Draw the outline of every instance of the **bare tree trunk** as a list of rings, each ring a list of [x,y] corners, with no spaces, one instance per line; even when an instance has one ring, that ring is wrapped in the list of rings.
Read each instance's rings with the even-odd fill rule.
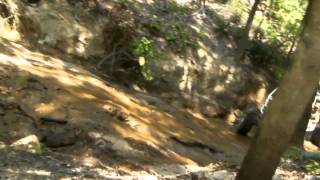
[[[254,139],[244,160],[241,168],[237,176],[236,180],[270,180],[272,177],[280,161],[282,155],[286,149],[295,131],[299,124],[300,120],[316,90],[320,75],[320,36],[317,35],[320,31],[320,15],[318,11],[320,8],[320,1],[316,0],[309,0],[309,4],[305,18],[305,28],[293,58],[294,62],[291,70],[284,76],[277,95],[270,105],[270,109],[266,113],[260,125],[260,128]]]
[[[290,144],[299,147],[303,147],[304,139],[306,133],[306,129],[311,115],[312,110],[312,106],[313,102],[316,92],[316,90],[313,94],[312,98],[310,99],[302,116],[294,134],[292,138],[291,139]]]
[[[254,17],[258,8],[258,6],[262,0],[255,0],[255,1],[250,11],[249,16],[247,20],[243,35],[238,44],[238,48],[237,49],[235,58],[236,62],[242,61],[244,57],[245,53],[245,50],[248,48],[249,44],[249,33],[253,23]]]

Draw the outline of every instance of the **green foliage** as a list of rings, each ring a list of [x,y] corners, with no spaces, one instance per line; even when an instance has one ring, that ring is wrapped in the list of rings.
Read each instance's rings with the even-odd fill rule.
[[[306,9],[307,1],[305,0],[290,1],[284,0],[274,0],[271,4],[266,15],[267,17],[265,21],[261,24],[261,28],[265,31],[264,32],[266,40],[271,41],[278,41],[282,43],[281,49],[285,51],[290,47],[296,36],[301,30],[301,22],[303,18]]]
[[[166,32],[165,35],[165,39],[169,42],[174,42],[176,39],[176,37],[174,33],[169,31],[170,32]]]
[[[207,33],[202,29],[200,29],[198,33],[197,31],[197,35],[199,39],[203,40],[207,35]]]
[[[224,37],[228,35],[228,31],[230,28],[230,21],[221,17],[222,18],[217,18],[215,22],[217,26],[217,28],[215,30],[216,34],[217,32],[219,36],[223,36]]]
[[[227,19],[226,19],[222,17],[216,18],[215,25],[216,23],[217,27],[215,30],[216,34],[217,32],[219,36],[224,36],[222,37],[228,36],[231,32],[235,39],[240,39],[240,38],[243,34],[243,30],[242,30],[237,27],[241,22],[241,17],[239,13],[234,13],[234,14]]]
[[[241,22],[241,15],[239,13],[236,13],[232,14],[233,15],[229,18],[229,22],[235,25],[239,25]]]
[[[233,37],[236,41],[239,41],[244,37],[245,33],[243,29],[239,28],[233,28],[232,30],[231,28],[231,33]]]
[[[184,15],[188,14],[191,10],[191,7],[187,5],[180,5],[178,4],[174,1],[170,1],[168,0],[168,10],[171,14],[172,13],[179,15]]]
[[[140,70],[143,76],[146,80],[152,80],[153,78],[152,72],[150,68],[150,61],[151,61],[157,58],[158,56],[155,50],[154,46],[154,42],[146,37],[142,37],[140,40],[133,43],[133,53],[135,57],[140,57],[140,56],[144,57],[146,62],[142,63],[144,64],[139,64],[140,66]]]
[[[44,154],[44,153],[48,152],[48,148],[44,143],[40,143],[39,146],[36,147],[36,153],[40,154]]]
[[[194,46],[194,44],[192,42],[192,36],[190,31],[186,23],[180,22],[172,21],[166,31],[164,36],[166,40],[172,48],[174,50],[179,53],[183,52],[188,46]]]
[[[320,173],[320,163],[314,160],[311,160],[307,162],[306,165],[304,165],[305,168],[309,174],[315,175],[319,175]]]
[[[151,27],[152,28],[156,30],[157,31],[161,31],[161,25],[160,21],[152,21],[150,25]]]
[[[282,0],[263,0],[260,4],[253,23],[252,32],[254,32],[253,42],[251,47],[249,50],[249,56],[254,63],[271,71],[276,78],[280,78],[286,70],[287,63],[285,63],[286,59],[286,55],[292,46],[296,42],[301,31],[301,24],[307,4],[308,0],[298,0],[294,1]],[[230,5],[236,10],[237,16],[247,19],[250,9],[249,5],[246,1],[238,0],[231,0]],[[235,23],[231,25],[225,22],[222,25],[222,31],[227,27],[235,27],[237,21],[238,21],[237,17],[233,17],[229,19]],[[242,35],[241,30],[232,29],[232,33],[235,39],[240,39]]]
[[[257,41],[253,41],[250,49],[249,50],[249,56],[253,63],[254,64],[269,70],[277,79],[281,78],[285,71],[285,62],[286,58],[283,53],[279,48],[280,44],[274,43],[269,44],[265,42]]]
[[[154,46],[153,43],[155,43],[151,40],[145,37],[144,37],[134,45],[135,47],[133,51],[134,55],[137,56],[143,56],[147,59],[151,60],[155,58],[155,52],[153,46]]]
[[[245,15],[246,17],[248,10],[248,8],[246,4],[242,2],[244,1],[240,0],[230,0],[230,4],[231,6],[236,12],[238,14],[241,16]],[[245,17],[244,17],[242,18],[247,18]]]
[[[141,72],[144,78],[149,81],[153,80],[153,77],[151,69],[148,64],[141,66]]]
[[[304,167],[308,174],[316,175],[320,175],[320,164],[318,161],[314,160],[303,160],[304,154],[305,153],[302,149],[292,146],[291,148],[290,146],[284,155],[285,160],[286,159],[290,159],[297,162],[302,162]]]
[[[292,146],[291,147],[290,146],[286,152],[285,151],[284,158],[294,160],[301,160],[303,155],[303,150],[300,149],[296,147]]]
[[[254,59],[254,63],[256,63],[260,65],[266,66],[270,64],[280,63],[284,58],[281,52],[278,51],[279,48],[277,44],[270,44],[264,43],[260,41],[254,41],[252,42],[252,46],[250,49],[250,55],[251,59]]]
[[[126,7],[130,6],[130,1],[128,0],[119,0],[119,3],[122,5]]]

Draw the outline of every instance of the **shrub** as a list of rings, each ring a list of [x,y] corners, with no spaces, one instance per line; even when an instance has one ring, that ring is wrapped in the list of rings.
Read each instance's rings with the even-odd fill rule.
[[[146,37],[143,37],[139,40],[134,42],[133,45],[133,53],[136,58],[142,57],[144,57],[139,59],[142,59],[146,62],[139,62],[140,67],[140,71],[144,78],[149,81],[153,79],[152,70],[151,72],[150,65],[150,61],[151,61],[157,58],[157,54],[154,48],[154,42]]]

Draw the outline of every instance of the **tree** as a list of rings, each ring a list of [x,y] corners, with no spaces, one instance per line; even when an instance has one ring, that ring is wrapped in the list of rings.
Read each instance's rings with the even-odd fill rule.
[[[320,7],[320,1],[316,0],[309,0],[309,4],[305,16],[305,26],[296,51],[293,57],[293,64],[289,72],[284,76],[275,98],[272,102],[261,123],[258,132],[253,140],[236,179],[241,180],[270,180],[272,177],[280,161],[281,156],[286,149],[301,120],[304,113],[308,107],[308,104],[313,97],[316,90],[320,75],[320,36],[317,35],[320,31],[320,14],[317,12]]]
[[[255,15],[257,10],[258,10],[258,6],[262,0],[255,0],[253,5],[250,11],[246,24],[243,35],[238,44],[238,48],[236,52],[235,60],[238,62],[243,60],[245,54],[245,50],[248,48],[249,44],[249,36],[250,30],[252,26],[254,18]]]
[[[312,97],[306,106],[306,109],[301,118],[299,123],[296,128],[295,132],[291,139],[290,144],[295,146],[298,147],[303,147],[303,145],[306,133],[306,129],[309,122],[310,117],[312,112],[312,106],[314,98],[316,92],[315,91]]]

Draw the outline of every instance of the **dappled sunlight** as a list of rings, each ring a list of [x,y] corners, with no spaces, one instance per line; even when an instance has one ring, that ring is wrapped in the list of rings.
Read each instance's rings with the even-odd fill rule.
[[[39,176],[45,176],[50,177],[51,176],[51,172],[45,170],[41,170],[38,169],[34,170],[27,170],[26,173],[31,174],[33,174]]]
[[[67,131],[74,130],[83,143],[77,141],[74,146],[66,147],[60,150],[72,155],[76,155],[81,164],[98,166],[102,163],[109,165],[115,165],[119,167],[135,169],[139,165],[151,162],[162,164],[179,164],[206,165],[216,162],[226,162],[229,158],[239,163],[247,149],[248,140],[234,135],[232,128],[218,118],[206,118],[200,113],[186,108],[176,107],[161,99],[148,93],[139,93],[117,86],[93,74],[97,70],[86,70],[81,66],[70,63],[70,58],[62,53],[54,56],[46,55],[37,50],[32,50],[21,44],[2,41],[4,46],[11,50],[0,54],[1,64],[12,68],[12,70],[3,70],[10,74],[15,74],[16,82],[14,86],[18,89],[15,96],[23,111],[34,120],[47,117],[67,122]],[[219,82],[214,82],[215,86],[211,90],[222,94],[229,89],[229,84],[236,84],[240,80],[235,78],[240,72],[232,64],[230,57],[223,59],[224,55],[230,52],[220,51],[215,51],[220,45],[212,45],[213,35],[210,31],[215,27],[207,26],[203,29],[196,29],[198,24],[207,24],[202,20],[185,14],[184,19],[190,20],[190,34],[201,34],[204,41],[196,40],[198,49],[189,49],[187,57],[179,57],[175,54],[171,54],[167,59],[175,58],[177,65],[166,64],[166,69],[169,74],[176,65],[183,71],[176,77],[180,84],[180,89],[192,93],[193,87],[199,79],[199,71],[211,72],[203,75],[200,79],[203,83],[202,90],[212,86],[212,75],[226,76],[225,81]],[[91,34],[84,34],[81,27],[78,39],[84,42]],[[50,35],[46,35],[40,39],[39,44],[51,43]],[[86,50],[82,47],[74,46],[76,54],[86,54]],[[184,12],[184,7],[176,6],[177,10]],[[222,46],[234,47],[221,41]],[[63,49],[69,53],[74,54],[73,50]],[[217,61],[221,61],[221,66],[215,66]],[[216,97],[206,97],[209,102]],[[11,86],[14,82],[7,82],[6,86]],[[150,3],[150,7],[155,8],[156,4]],[[157,15],[147,18],[156,19]],[[46,123],[42,120],[39,126]],[[145,3],[136,1],[131,3]],[[198,64],[195,69],[193,64]],[[60,18],[68,18],[66,15]],[[139,8],[140,4],[134,7]],[[54,132],[56,127],[52,127]]]
[[[298,35],[291,32],[271,42],[270,34],[277,32],[276,27],[282,32],[284,21],[275,19],[271,14],[277,11],[267,3],[260,3],[257,16],[260,24],[244,21],[251,2],[221,0],[217,1],[199,0],[166,0],[162,1],[152,0],[74,0],[40,1],[0,0],[0,163],[0,177],[23,179],[73,179],[77,178],[95,179],[233,179],[239,169],[260,120],[261,112],[250,115],[251,106],[258,107],[264,104],[269,91],[277,85],[285,69],[298,41]],[[317,153],[319,149],[308,142],[304,142],[304,149]],[[238,59],[238,52],[243,47],[244,59]],[[290,171],[298,169],[294,163],[290,162]],[[241,42],[244,38],[250,46]],[[264,135],[261,131],[257,138]],[[295,4],[298,11],[302,9]],[[289,163],[281,161],[280,165]],[[294,26],[300,22],[293,22]],[[293,27],[294,31],[299,27]]]
[[[23,105],[24,110],[36,119],[43,116],[55,117],[61,119],[67,119],[74,127],[85,127],[85,131],[94,130],[95,124],[106,128],[96,131],[107,135],[110,130],[117,133],[118,138],[132,138],[162,149],[160,154],[166,154],[168,162],[178,162],[188,164],[197,164],[200,159],[196,160],[190,155],[196,153],[201,153],[202,149],[196,149],[190,152],[186,151],[182,152],[179,142],[175,142],[170,138],[178,138],[188,142],[198,142],[216,148],[222,152],[229,150],[227,152],[235,155],[239,153],[239,149],[235,149],[233,154],[229,143],[235,141],[233,133],[221,122],[211,122],[200,115],[192,114],[184,110],[180,110],[167,104],[162,104],[163,108],[169,108],[170,112],[164,112],[157,106],[139,104],[140,98],[130,95],[119,89],[106,85],[104,81],[75,65],[70,65],[59,59],[53,58],[29,51],[21,46],[12,46],[15,52],[15,56],[0,54],[2,59],[1,64],[10,66],[30,74],[24,77],[19,77],[19,83],[15,86],[26,86],[28,89],[30,82],[37,83],[30,87],[38,88],[44,87],[43,91],[30,90],[30,92],[41,93],[40,97],[48,97],[43,99],[33,99],[39,95],[28,96],[29,89],[22,92],[17,92],[17,97],[23,98],[19,100]],[[117,112],[113,115],[109,111],[116,107]],[[116,117],[119,112],[129,117]],[[32,63],[37,60],[37,65]],[[72,71],[67,67],[73,67]],[[245,142],[239,146],[245,146]],[[44,85],[35,85],[40,83]]]

